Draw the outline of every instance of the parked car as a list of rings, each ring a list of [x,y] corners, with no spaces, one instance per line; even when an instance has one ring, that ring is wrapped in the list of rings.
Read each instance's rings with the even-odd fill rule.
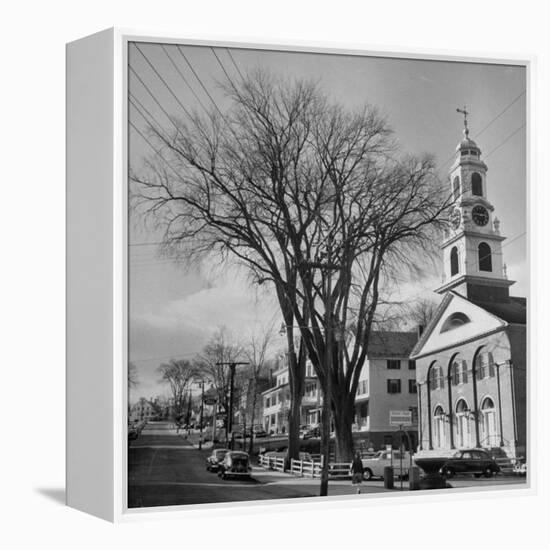
[[[231,477],[244,477],[250,479],[251,475],[251,470],[249,457],[248,453],[237,451],[228,451],[225,455],[218,468],[218,476],[224,479]]]
[[[255,426],[253,429],[253,433],[255,438],[264,438],[268,436],[267,432],[266,431],[263,427],[264,426]]]
[[[316,426],[303,426],[301,430],[300,431],[300,436],[302,439],[319,438],[321,435],[319,426],[315,425]]]
[[[527,465],[525,461],[523,460],[518,460],[514,463],[513,468],[513,472],[515,475],[522,476],[526,476],[527,474]]]
[[[139,432],[137,428],[133,425],[128,425],[128,439],[129,441],[137,439],[139,435]]]
[[[208,471],[215,472],[219,470],[219,466],[229,449],[223,448],[213,450],[211,455],[206,459],[206,470]]]
[[[408,474],[411,463],[411,456],[409,452],[405,451],[402,453],[398,450],[387,451],[386,449],[378,452],[372,457],[368,458],[363,458],[362,462],[364,470],[363,476],[365,480],[369,480],[375,477],[384,477],[384,467],[393,466],[394,470],[394,475],[406,477]],[[400,464],[402,467],[402,473],[400,470]]]
[[[482,449],[469,449],[458,451],[447,461],[443,465],[438,472],[446,478],[452,477],[458,474],[473,474],[477,477],[481,476],[490,477],[499,472],[500,468],[492,456],[486,451]]]

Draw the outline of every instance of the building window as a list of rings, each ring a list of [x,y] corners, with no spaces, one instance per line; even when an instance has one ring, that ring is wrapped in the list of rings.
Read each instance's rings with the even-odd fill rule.
[[[408,366],[409,370],[416,370],[416,361],[414,360],[409,360],[408,362]]]
[[[460,196],[460,181],[458,176],[456,176],[453,181],[453,196],[454,200],[458,200]]]
[[[467,368],[467,362],[458,357],[453,360],[451,368],[451,377],[453,385],[455,385],[467,383],[468,379]]]
[[[479,244],[478,248],[479,270],[483,271],[492,272],[492,265],[491,248],[487,243],[483,242]]]
[[[370,402],[366,401],[360,405],[359,410],[359,416],[362,418],[367,418],[369,414],[369,403]]]
[[[387,369],[397,370],[401,368],[401,364],[400,360],[388,359],[387,362]]]
[[[357,391],[357,395],[363,395],[368,393],[368,380],[362,380],[360,381],[359,382]]]
[[[481,351],[477,356],[475,361],[476,377],[477,379],[481,379],[495,376],[495,365],[492,354],[493,353]]]
[[[471,178],[471,184],[472,194],[477,196],[481,196],[483,195],[482,188],[482,179],[479,173],[475,172],[473,172]]]
[[[459,271],[459,266],[458,251],[457,247],[453,247],[451,250],[450,255],[450,270],[451,276],[452,276],[456,275]]]
[[[441,333],[457,328],[467,323],[471,322],[470,318],[462,312],[454,312],[446,319],[442,326],[440,330]]]
[[[416,394],[417,392],[417,387],[416,380],[414,379],[409,379],[408,381],[409,389],[409,393],[412,394]]]
[[[396,394],[401,393],[401,380],[399,379],[388,379],[387,382],[387,392],[390,394]]]
[[[433,365],[430,370],[429,380],[430,384],[430,389],[434,390],[439,389],[443,389],[445,385],[444,384],[444,380],[443,371],[442,367],[438,365]]]

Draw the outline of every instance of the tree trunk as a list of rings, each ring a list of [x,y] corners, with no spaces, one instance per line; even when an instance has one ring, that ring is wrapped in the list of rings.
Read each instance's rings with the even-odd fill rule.
[[[352,433],[352,426],[354,418],[354,399],[349,394],[344,396],[337,401],[333,400],[333,416],[335,426],[336,458],[336,462],[351,462],[353,459],[354,445]]]

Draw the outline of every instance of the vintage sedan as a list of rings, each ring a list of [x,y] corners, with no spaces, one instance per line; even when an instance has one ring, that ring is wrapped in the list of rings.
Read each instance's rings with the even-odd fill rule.
[[[219,470],[219,466],[229,449],[223,448],[219,448],[213,450],[211,455],[206,459],[206,471],[216,472]]]
[[[228,451],[219,465],[218,472],[218,476],[223,479],[226,479],[230,477],[244,477],[250,480],[251,474],[251,470],[249,456],[247,453],[239,451]]]
[[[382,450],[377,452],[374,456],[367,458],[363,458],[362,461],[364,472],[363,476],[366,481],[370,480],[375,477],[384,477],[384,468],[391,466],[394,470],[394,476],[398,476],[407,477],[412,461],[411,455],[406,450],[402,453],[398,450]]]
[[[491,477],[495,474],[500,472],[500,468],[492,456],[486,450],[480,449],[467,449],[458,451],[441,466],[439,473],[445,477],[450,478],[459,474],[473,474],[477,477],[483,475],[486,477]]]

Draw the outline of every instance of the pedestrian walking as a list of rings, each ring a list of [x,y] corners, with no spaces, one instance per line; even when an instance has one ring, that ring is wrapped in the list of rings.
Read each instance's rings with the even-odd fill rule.
[[[361,452],[357,451],[350,467],[350,472],[352,480],[352,485],[357,487],[357,494],[361,494],[361,485],[363,478],[363,466],[360,453]]]

